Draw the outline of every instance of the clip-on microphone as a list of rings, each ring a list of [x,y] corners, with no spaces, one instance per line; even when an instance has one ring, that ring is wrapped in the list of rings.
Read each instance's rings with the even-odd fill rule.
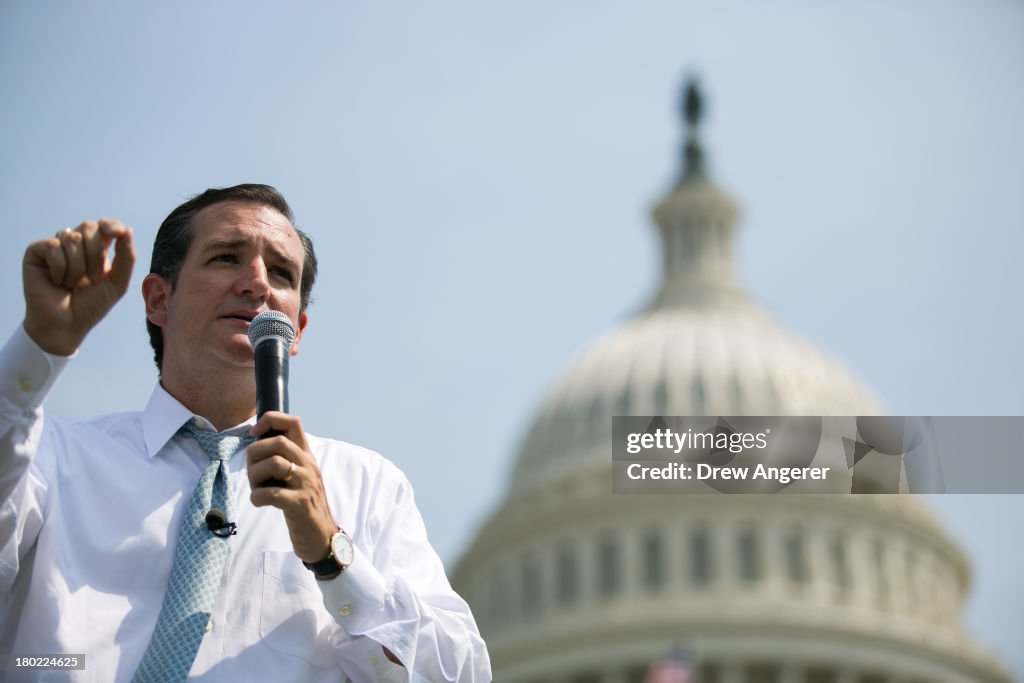
[[[207,527],[214,535],[224,538],[237,534],[237,527],[236,523],[227,521],[225,512],[215,507],[206,514],[205,521]]]

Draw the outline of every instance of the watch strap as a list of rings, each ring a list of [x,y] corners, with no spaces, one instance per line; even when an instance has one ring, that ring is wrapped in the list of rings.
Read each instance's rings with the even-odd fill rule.
[[[304,566],[318,576],[323,576],[335,574],[339,572],[343,569],[336,560],[333,554],[333,551],[329,551],[328,557],[315,563],[310,563],[303,561]]]
[[[303,561],[303,565],[310,570],[318,577],[332,577],[337,575],[346,569],[348,565],[343,565],[336,557],[334,553],[334,542],[339,535],[344,536],[347,540],[348,536],[345,532],[339,529],[329,540],[327,557],[316,562],[310,563]]]

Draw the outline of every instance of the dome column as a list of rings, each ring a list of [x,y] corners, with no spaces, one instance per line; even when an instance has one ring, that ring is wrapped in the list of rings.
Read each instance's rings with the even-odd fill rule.
[[[947,567],[941,590],[942,590],[944,597],[943,603],[944,607],[944,622],[949,624],[955,630],[959,624],[959,613],[962,596],[960,591],[960,587],[957,575],[954,569]]]
[[[579,582],[578,604],[582,610],[589,610],[595,607],[599,599],[597,595],[598,591],[596,570],[598,558],[598,541],[592,532],[581,537],[575,547],[578,554],[579,561],[577,565]]]
[[[720,667],[721,677],[721,683],[745,683],[745,678],[741,662],[733,660],[723,660]]]
[[[828,555],[828,539],[824,529],[815,526],[810,529],[807,538],[808,563],[810,570],[811,581],[809,593],[813,603],[823,606],[831,602],[833,594],[832,573]]]
[[[764,520],[762,529],[764,564],[763,588],[768,594],[777,595],[786,595],[790,587],[787,572],[785,551],[786,531],[784,523],[780,520]]]
[[[883,555],[882,562],[882,571],[884,575],[885,585],[884,610],[891,613],[898,613],[903,612],[905,596],[901,592],[902,583],[899,573],[899,563],[897,559],[898,548],[890,538],[883,537],[881,542]]]
[[[892,577],[890,597],[895,612],[902,615],[910,616],[914,614],[916,608],[910,592],[917,589],[910,582],[910,568],[907,560],[910,550],[909,545],[899,542],[890,544],[891,556],[889,564]]]
[[[688,592],[689,583],[688,576],[689,566],[685,560],[689,557],[689,550],[684,542],[692,532],[691,528],[687,525],[681,529],[670,526],[659,527],[659,531],[662,535],[662,540],[664,551],[664,569],[666,573],[662,590],[669,595],[678,595]]]
[[[939,562],[934,552],[929,551],[926,557],[926,564],[925,569],[927,578],[926,595],[930,596],[928,603],[931,620],[945,626],[945,603],[947,596],[939,570]]]
[[[632,601],[641,596],[646,592],[641,570],[641,560],[644,550],[642,546],[643,536],[632,533],[627,529],[619,528],[615,533],[618,538],[619,560],[622,574],[620,578],[620,587],[618,597]]]
[[[862,529],[854,529],[848,535],[848,558],[850,570],[851,592],[852,598],[850,602],[859,609],[872,610],[875,604],[875,594],[876,590],[871,555],[870,539],[866,538]]]
[[[781,663],[780,670],[779,683],[803,683],[799,662],[791,660],[786,660]]]
[[[711,584],[716,592],[727,592],[736,587],[739,582],[738,572],[738,525],[735,519],[730,517],[711,523],[710,544],[712,548],[713,578]]]
[[[605,673],[602,679],[602,683],[631,683],[627,672],[622,669],[614,669],[616,670],[609,671]]]
[[[835,683],[858,683],[856,673],[848,667],[840,667],[835,678]]]

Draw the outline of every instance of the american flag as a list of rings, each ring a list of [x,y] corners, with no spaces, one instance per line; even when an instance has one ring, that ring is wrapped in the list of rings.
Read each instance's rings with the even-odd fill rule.
[[[676,648],[671,656],[653,663],[648,670],[644,683],[689,683],[691,676],[691,667],[684,653],[680,648]]]

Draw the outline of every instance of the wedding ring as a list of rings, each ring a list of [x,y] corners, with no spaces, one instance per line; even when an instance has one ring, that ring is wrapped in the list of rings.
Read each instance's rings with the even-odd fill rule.
[[[63,236],[68,235],[73,231],[69,226],[63,229],[56,232],[55,237],[59,239]]]
[[[290,468],[288,472],[285,476],[281,478],[281,481],[287,482],[291,480],[293,476],[296,469],[296,465],[294,461],[290,463]]]

